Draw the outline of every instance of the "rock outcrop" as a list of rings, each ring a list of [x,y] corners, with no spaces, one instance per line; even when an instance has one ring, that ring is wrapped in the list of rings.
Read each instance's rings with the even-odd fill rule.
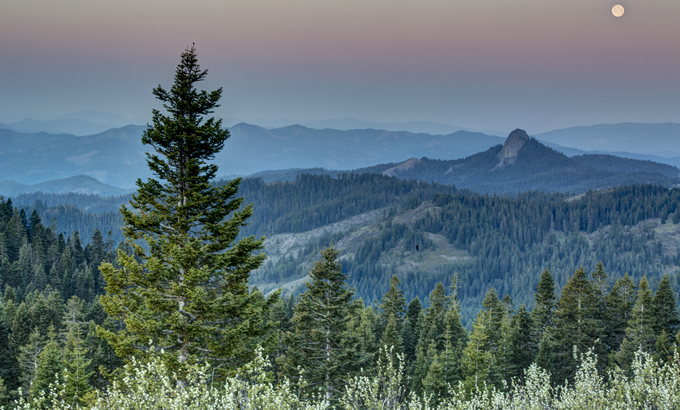
[[[510,133],[502,149],[497,155],[499,162],[494,169],[504,167],[504,166],[513,164],[516,160],[520,151],[531,139],[524,130],[516,129]]]
[[[417,164],[421,162],[421,160],[416,158],[411,158],[394,167],[388,169],[382,172],[382,174],[388,176],[393,177],[404,171],[407,171],[413,168]]]

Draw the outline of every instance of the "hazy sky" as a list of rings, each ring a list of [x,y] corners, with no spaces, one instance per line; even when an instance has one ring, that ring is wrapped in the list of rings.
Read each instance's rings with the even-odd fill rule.
[[[216,113],[227,121],[286,118],[304,120],[351,117],[372,121],[393,122],[428,120],[478,129],[510,130],[519,127],[533,133],[569,126],[621,122],[680,122],[680,3],[676,0],[622,0],[625,16],[616,19],[610,11],[617,1],[597,0],[197,0],[5,0],[0,11],[0,122],[29,117],[44,117],[91,109],[147,120],[155,103],[150,90],[158,84],[170,86],[181,52],[195,41],[201,66],[210,70],[204,88],[225,87],[223,106]]]

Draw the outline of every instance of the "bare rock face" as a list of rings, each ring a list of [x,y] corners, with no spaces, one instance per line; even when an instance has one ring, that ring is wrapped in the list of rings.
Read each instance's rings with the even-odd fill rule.
[[[524,130],[516,129],[510,133],[501,151],[497,155],[499,162],[494,169],[503,167],[507,165],[511,165],[515,162],[520,151],[530,140],[530,138]]]
[[[421,162],[421,160],[416,158],[411,158],[396,166],[386,170],[382,172],[382,174],[388,176],[392,177],[397,176],[400,172],[407,171],[413,168],[417,164]]]

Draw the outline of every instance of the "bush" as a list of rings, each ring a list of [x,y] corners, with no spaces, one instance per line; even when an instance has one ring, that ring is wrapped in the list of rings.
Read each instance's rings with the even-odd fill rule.
[[[549,373],[534,364],[525,370],[525,383],[514,383],[503,391],[492,388],[481,388],[470,396],[466,396],[462,384],[454,387],[451,399],[440,399],[430,396],[405,396],[405,387],[409,381],[404,379],[403,358],[398,356],[396,366],[389,354],[379,355],[386,358],[386,363],[379,364],[376,376],[360,375],[349,380],[345,395],[340,402],[340,408],[347,409],[385,410],[484,409],[510,410],[581,409],[680,409],[680,357],[676,354],[674,362],[665,364],[655,361],[649,354],[637,352],[632,367],[633,375],[628,378],[622,370],[609,371],[607,380],[598,372],[596,356],[590,351],[580,356],[580,364],[573,384],[551,387]],[[269,363],[259,348],[255,359],[239,370],[238,374],[219,382],[211,382],[212,371],[209,366],[193,365],[181,384],[166,366],[157,353],[146,363],[133,362],[125,366],[120,378],[106,392],[98,392],[88,400],[90,409],[219,409],[306,410],[330,408],[321,399],[300,400],[295,393],[301,386],[292,385],[285,378],[277,385],[270,381]],[[48,408],[61,409],[78,409],[78,404],[64,400],[65,390],[63,385],[58,384],[29,402],[22,400],[14,403],[14,407],[23,410]]]

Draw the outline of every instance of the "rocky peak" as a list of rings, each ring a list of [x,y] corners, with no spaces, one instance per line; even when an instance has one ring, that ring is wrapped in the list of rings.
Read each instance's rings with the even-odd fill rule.
[[[510,133],[502,149],[497,155],[499,162],[494,169],[509,165],[514,163],[520,151],[531,139],[524,130],[516,129]]]

